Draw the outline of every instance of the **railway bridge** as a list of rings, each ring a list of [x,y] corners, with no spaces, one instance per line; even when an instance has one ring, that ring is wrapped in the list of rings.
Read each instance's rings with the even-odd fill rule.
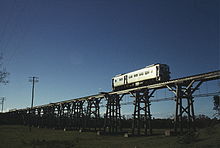
[[[96,131],[102,131],[106,133],[118,133],[122,131],[121,120],[122,120],[121,109],[121,101],[125,95],[129,95],[134,98],[134,109],[133,113],[132,126],[130,129],[131,134],[136,135],[151,135],[152,131],[151,120],[152,120],[151,109],[150,107],[152,98],[156,90],[163,89],[167,89],[175,95],[175,105],[174,132],[182,134],[184,130],[183,123],[183,115],[187,115],[187,130],[192,131],[196,131],[195,127],[194,100],[193,94],[204,82],[213,80],[220,79],[220,70],[216,71],[170,80],[166,82],[158,83],[146,86],[139,87],[118,91],[104,92],[94,95],[74,99],[38,106],[31,108],[20,109],[7,112],[1,115],[11,120],[15,124],[23,124],[31,126],[53,128],[76,130],[88,130],[92,129]],[[106,99],[106,110],[103,119],[100,115],[100,102],[102,99]]]

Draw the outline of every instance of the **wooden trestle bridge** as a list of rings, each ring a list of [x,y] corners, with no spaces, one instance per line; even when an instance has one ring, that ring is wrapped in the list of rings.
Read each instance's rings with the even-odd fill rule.
[[[64,101],[60,102],[37,106],[30,108],[21,109],[10,111],[4,114],[8,119],[12,119],[14,124],[23,124],[33,126],[41,127],[77,130],[89,129],[93,129],[97,131],[102,130],[107,133],[117,133],[121,131],[121,106],[120,102],[125,95],[131,95],[134,99],[134,104],[133,121],[131,129],[132,134],[137,135],[143,134],[146,135],[151,135],[152,133],[151,120],[152,116],[150,110],[150,99],[153,95],[156,90],[161,89],[167,88],[175,94],[175,99],[176,105],[174,123],[174,131],[177,133],[183,133],[183,114],[187,115],[187,126],[188,130],[195,131],[195,127],[194,123],[195,119],[194,111],[193,98],[193,93],[200,87],[203,82],[213,80],[220,79],[220,70],[216,71],[190,76],[172,80],[165,82],[150,85],[146,86],[123,90],[119,91],[105,92],[90,96],[74,99]],[[107,103],[104,118],[100,118],[100,103],[101,99],[106,99]],[[85,104],[87,105],[85,111]]]

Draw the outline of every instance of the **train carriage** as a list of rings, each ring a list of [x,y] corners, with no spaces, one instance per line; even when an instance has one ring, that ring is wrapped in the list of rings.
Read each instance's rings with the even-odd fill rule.
[[[147,85],[152,84],[157,82],[161,82],[166,81],[170,79],[170,75],[169,66],[165,64],[153,64],[141,69],[131,72],[123,74],[116,75],[116,76],[112,78],[112,86],[113,90],[121,90],[125,89],[130,88]]]

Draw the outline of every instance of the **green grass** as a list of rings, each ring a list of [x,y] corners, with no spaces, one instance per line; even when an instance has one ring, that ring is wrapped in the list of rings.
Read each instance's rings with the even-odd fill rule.
[[[44,129],[32,128],[32,131],[30,133],[28,127],[22,126],[0,126],[0,148],[85,148],[136,148],[182,148],[190,147],[201,148],[215,148],[220,147],[220,125],[216,125],[216,126],[200,130],[196,135],[175,136],[167,137],[160,135],[151,136],[145,137],[133,137],[125,138],[122,136],[99,136],[95,133],[89,132],[84,132],[80,133],[76,131],[64,131],[60,130]]]

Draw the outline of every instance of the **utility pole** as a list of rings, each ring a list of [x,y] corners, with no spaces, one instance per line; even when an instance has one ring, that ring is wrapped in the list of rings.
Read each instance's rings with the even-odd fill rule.
[[[3,114],[3,109],[5,98],[6,97],[2,97],[1,100],[2,108],[2,112]]]
[[[37,77],[29,77],[29,82],[32,82],[32,93],[31,106],[29,113],[29,114],[31,118],[31,111],[33,107],[34,95],[35,82],[39,82],[39,78]],[[31,120],[29,117],[29,130],[31,133],[31,122],[30,124]]]
[[[31,106],[31,110],[33,108],[34,94],[35,82],[39,82],[39,78],[37,77],[29,77],[29,82],[32,82],[32,95]]]

